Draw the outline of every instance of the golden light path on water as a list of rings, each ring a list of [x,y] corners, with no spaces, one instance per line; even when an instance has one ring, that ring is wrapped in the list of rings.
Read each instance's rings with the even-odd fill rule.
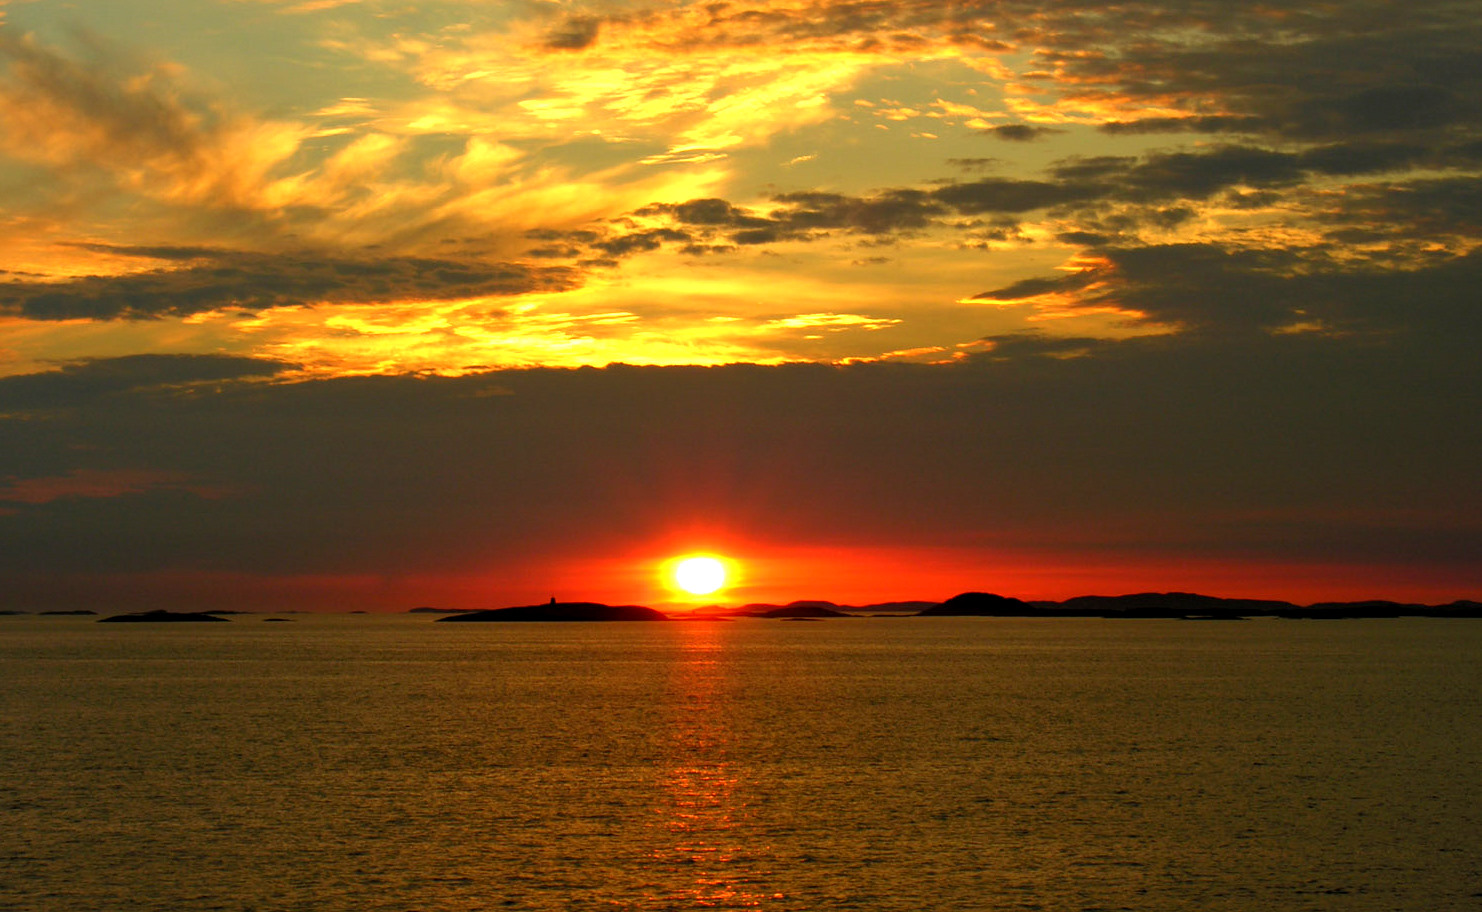
[[[746,908],[785,898],[768,884],[775,874],[758,862],[770,854],[771,847],[750,842],[753,827],[739,826],[747,813],[743,779],[732,758],[734,734],[728,726],[725,648],[718,626],[724,622],[683,623],[681,652],[671,671],[667,741],[659,783],[663,801],[655,807],[654,828],[668,831],[652,854],[652,861],[674,876],[665,881],[671,886],[689,880],[686,895],[655,896],[655,900],[682,901],[695,908]]]

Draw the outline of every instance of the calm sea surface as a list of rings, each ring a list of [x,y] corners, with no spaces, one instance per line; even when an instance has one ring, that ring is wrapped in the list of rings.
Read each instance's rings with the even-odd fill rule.
[[[1479,910],[1482,900],[1482,622],[1433,620],[1223,622],[949,619],[639,624],[434,624],[428,616],[300,616],[290,624],[245,615],[220,625],[98,625],[92,617],[0,617],[0,910],[690,910]]]

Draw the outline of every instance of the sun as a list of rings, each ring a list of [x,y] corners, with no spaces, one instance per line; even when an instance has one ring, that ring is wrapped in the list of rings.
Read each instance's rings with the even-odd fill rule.
[[[714,556],[692,556],[679,559],[673,563],[670,573],[672,584],[680,590],[691,595],[700,596],[712,594],[724,588],[727,582],[728,573],[726,562]]]

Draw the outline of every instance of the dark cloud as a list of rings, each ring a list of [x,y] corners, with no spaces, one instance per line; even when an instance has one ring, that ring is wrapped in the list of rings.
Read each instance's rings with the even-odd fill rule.
[[[667,217],[688,230],[679,233],[627,228],[622,221],[612,224],[607,235],[591,245],[614,255],[653,249],[664,241],[721,239],[723,246],[754,246],[788,241],[813,240],[839,233],[869,235],[880,238],[928,229],[951,215],[1019,214],[1064,203],[1090,200],[1107,190],[1083,184],[993,178],[965,183],[954,183],[933,189],[891,188],[866,196],[817,191],[790,192],[772,197],[777,206],[763,213],[748,211],[723,200],[710,199],[645,207],[634,215]]]
[[[721,199],[710,198],[695,200],[667,207],[658,207],[670,211],[679,222],[689,225],[712,226],[724,226],[744,228],[766,227],[769,223],[764,219],[757,218]]]
[[[1398,238],[1440,240],[1456,237],[1476,238],[1482,235],[1482,176],[1456,176],[1356,186],[1348,190],[1337,205],[1318,216],[1338,230],[1352,233],[1351,241],[1382,242]]]
[[[985,128],[982,132],[1000,139],[1013,142],[1030,142],[1045,136],[1065,132],[1055,128],[1025,124],[1006,124]]]
[[[623,235],[595,243],[595,247],[613,257],[620,257],[642,252],[658,249],[666,242],[681,243],[688,243],[692,240],[689,234],[671,229],[655,229]]]
[[[1278,0],[1260,6],[1202,1],[1101,4],[1081,0],[1047,3],[1018,0],[979,0],[948,4],[927,0],[817,0],[783,9],[748,3],[709,4],[702,15],[676,16],[662,32],[675,48],[827,45],[843,49],[913,49],[934,40],[988,51],[1033,49],[1041,70],[1085,100],[1144,100],[1153,108],[1182,107],[1188,115],[1106,124],[1109,133],[1188,132],[1258,134],[1282,140],[1327,141],[1478,128],[1482,123],[1479,90],[1482,85],[1482,23],[1471,0],[1439,0],[1400,7],[1385,0],[1361,0],[1325,5]]]
[[[566,19],[562,24],[547,35],[545,46],[552,50],[582,50],[594,45],[597,41],[602,23],[599,18],[588,16],[574,16]]]
[[[778,205],[764,213],[751,211],[720,199],[698,199],[678,204],[654,204],[632,213],[634,218],[671,220],[676,228],[639,228],[631,217],[614,221],[602,233],[576,232],[539,235],[541,240],[561,239],[571,245],[579,244],[613,258],[654,250],[667,243],[679,244],[686,254],[711,253],[789,241],[812,240],[838,232],[885,236],[927,228],[949,211],[930,191],[902,187],[867,197],[812,191],[781,194],[773,198]],[[554,249],[548,246],[532,252],[539,256]]]
[[[847,230],[870,234],[885,234],[924,228],[930,224],[933,217],[945,211],[929,192],[912,189],[896,189],[882,192],[870,197],[855,197],[841,194],[818,192],[797,192],[778,195],[775,200],[787,207],[773,212],[772,219],[795,232],[815,230]]]
[[[119,256],[156,260],[179,261],[212,259],[221,255],[222,251],[215,248],[200,246],[123,246],[94,243],[78,243],[69,245],[80,249]]]
[[[1371,86],[1346,94],[1310,99],[1290,109],[1302,134],[1319,136],[1396,133],[1435,129],[1470,120],[1475,113],[1450,86],[1417,84],[1405,85],[1383,84]]]
[[[1435,154],[1425,146],[1396,142],[1360,142],[1330,144],[1307,149],[1298,156],[1299,163],[1312,173],[1333,176],[1351,176],[1384,172],[1410,168],[1435,158]]]
[[[1149,156],[1119,176],[1125,187],[1123,195],[1136,201],[1159,200],[1170,198],[1205,199],[1230,186],[1239,185],[1259,188],[1296,184],[1305,174],[1291,155],[1259,148],[1240,146],[1225,146],[1212,151],[1195,153],[1181,152]]]
[[[52,111],[85,119],[97,135],[99,145],[109,147],[117,158],[168,156],[173,162],[197,159],[219,125],[206,105],[185,103],[173,87],[161,85],[162,76],[138,61],[126,60],[87,31],[75,30],[72,35],[87,59],[77,62],[41,45],[34,37],[0,24],[0,58],[9,64],[0,83],[0,96],[43,101]]]
[[[168,390],[200,384],[268,378],[298,368],[295,364],[260,358],[219,355],[134,355],[108,359],[91,359],[65,365],[51,371],[0,378],[0,410],[46,409],[89,404],[109,396],[150,390]]]
[[[1069,181],[1052,182],[1048,181],[989,178],[972,182],[949,184],[932,192],[933,198],[964,214],[1001,213],[1017,214],[1064,204],[1087,201],[1105,193],[1105,189],[1085,182]]]
[[[109,248],[123,254],[183,261],[184,266],[116,276],[87,276],[60,282],[0,281],[0,312],[35,320],[96,319],[143,319],[194,314],[226,307],[254,310],[277,306],[398,301],[407,299],[442,300],[571,288],[577,283],[577,276],[571,269],[412,257],[361,259],[303,254],[268,254],[187,248]]]
[[[715,198],[649,206],[633,214],[646,219],[668,219],[673,227],[642,227],[628,219],[612,222],[601,232],[566,232],[564,246],[541,248],[534,255],[573,254],[587,248],[610,260],[673,243],[686,253],[716,252],[789,241],[812,241],[842,233],[868,235],[878,240],[933,228],[960,231],[967,246],[989,239],[1028,241],[1017,229],[1016,218],[1043,211],[1066,222],[1057,240],[1094,249],[1134,250],[1148,232],[1167,232],[1196,219],[1209,202],[1237,210],[1286,205],[1289,219],[1303,217],[1325,224],[1331,241],[1399,244],[1411,238],[1476,235],[1482,177],[1466,175],[1418,180],[1405,178],[1420,168],[1444,170],[1454,163],[1469,163],[1470,145],[1458,144],[1437,150],[1416,142],[1354,140],[1283,151],[1250,144],[1224,144],[1194,151],[1157,151],[1138,156],[1075,157],[1052,164],[1045,179],[988,178],[943,182],[931,188],[888,188],[865,196],[806,190],[776,195],[770,209],[753,211]],[[1336,193],[1322,181],[1383,178]],[[1197,294],[1197,288],[1169,280],[1179,294]],[[981,225],[980,217],[994,217],[993,226]]]
[[[1482,310],[1474,306],[1475,289],[1482,280],[1482,254],[1448,257],[1400,269],[1391,263],[1332,256],[1324,249],[1301,250],[1249,249],[1210,243],[1189,243],[1102,249],[1103,265],[1065,276],[1029,279],[975,296],[982,301],[1021,301],[1052,293],[1064,296],[1070,307],[1115,307],[1143,313],[1150,322],[1179,327],[1188,336],[1234,336],[1288,332],[1311,332],[1350,339],[1391,337],[1398,334],[1426,340],[1437,357],[1450,357],[1458,339],[1482,336]]]
[[[1118,343],[1104,338],[1055,337],[1032,331],[990,336],[982,340],[990,344],[989,354],[975,356],[980,360],[1002,361],[1038,357],[1080,357],[1113,352]]]
[[[1222,146],[1209,151],[1156,153],[1141,157],[1100,157],[1070,160],[1052,168],[1051,173],[1065,183],[1056,185],[1064,191],[1078,190],[1082,199],[1100,198],[1136,202],[1149,202],[1173,199],[1206,199],[1223,190],[1236,185],[1260,188],[1290,186],[1299,183],[1307,173],[1297,155],[1248,146]]]
[[[1080,290],[1095,280],[1096,274],[1095,270],[1086,270],[1082,272],[1050,278],[1034,278],[1026,279],[998,289],[974,295],[972,300],[985,301],[1013,302],[1047,294]]]
[[[1130,121],[1110,121],[1099,125],[1098,130],[1115,135],[1142,135],[1158,133],[1183,132],[1214,133],[1247,132],[1259,127],[1264,121],[1253,116],[1204,115],[1184,117],[1156,117]]]
[[[1283,140],[1324,141],[1346,138],[1382,139],[1480,127],[1482,112],[1477,103],[1482,82],[1482,26],[1471,3],[1440,1],[1401,8],[1389,3],[1358,1],[1327,6],[1290,3],[1270,4],[1267,15],[1250,15],[1250,9],[1237,4],[1132,3],[1092,16],[1086,4],[1061,4],[1042,18],[1041,32],[1053,32],[1057,42],[1045,42],[1044,64],[1074,84],[1085,98],[1144,99],[1159,105],[1171,99],[1188,111],[1188,118],[1161,117],[1139,122],[1107,124],[1109,132],[1191,131],[1263,135]],[[1187,40],[1197,30],[1201,40]]]
[[[666,215],[683,225],[704,228],[729,228],[752,229],[773,227],[773,221],[753,214],[722,199],[704,198],[677,204],[656,204],[639,210],[634,214],[638,216]]]
[[[1120,343],[1000,336],[981,358],[954,366],[885,365],[511,371],[465,378],[380,377],[278,384],[228,384],[206,396],[165,395],[140,383],[100,398],[71,397],[72,406],[43,421],[0,421],[8,482],[127,470],[229,493],[211,499],[166,486],[116,498],[64,498],[16,505],[0,517],[0,590],[12,598],[29,574],[188,570],[262,574],[422,575],[457,571],[499,576],[555,554],[617,555],[693,522],[769,542],[902,547],[976,545],[1008,550],[1076,547],[1077,554],[1405,563],[1473,568],[1482,538],[1482,485],[1474,466],[1482,430],[1475,418],[1482,378],[1477,358],[1438,359],[1417,339],[1389,336],[1361,346],[1311,335],[1144,339]],[[43,406],[59,398],[37,386],[7,394],[15,405]],[[1124,267],[1131,272],[1175,263],[1167,252]]]

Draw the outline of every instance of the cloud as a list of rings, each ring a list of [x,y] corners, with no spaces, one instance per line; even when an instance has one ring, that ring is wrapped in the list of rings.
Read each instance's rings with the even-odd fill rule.
[[[1130,121],[1108,121],[1097,125],[1100,131],[1114,135],[1141,135],[1161,133],[1194,132],[1199,133],[1228,133],[1251,132],[1260,127],[1263,122],[1260,118],[1252,116],[1217,115],[1191,115],[1175,117],[1148,117]]]
[[[590,16],[572,16],[563,21],[559,26],[548,33],[545,47],[551,50],[581,50],[592,46],[596,41],[600,32],[601,20]]]
[[[1403,268],[1357,260],[1329,258],[1322,249],[1306,251],[1231,247],[1212,243],[1156,245],[1102,249],[1100,264],[1066,276],[1025,280],[975,297],[976,301],[1029,304],[1041,301],[1072,310],[1114,307],[1155,324],[1180,328],[1185,334],[1210,335],[1310,332],[1335,337],[1413,335],[1436,347],[1437,356],[1454,344],[1446,340],[1482,333],[1482,318],[1470,304],[1477,282],[1482,281],[1482,252]]]
[[[178,82],[174,66],[130,60],[89,33],[76,35],[85,59],[73,60],[12,28],[0,28],[0,118],[7,126],[0,134],[0,149],[11,156],[66,172],[107,174],[122,189],[145,193],[161,200],[211,207],[261,207],[269,173],[293,155],[310,131],[300,125],[256,120],[191,97]]]
[[[1204,201],[1233,188],[1280,189],[1295,187],[1311,176],[1352,175],[1387,171],[1411,165],[1428,154],[1420,148],[1396,144],[1326,145],[1295,154],[1230,144],[1199,152],[1159,152],[1140,157],[1110,156],[1067,159],[1051,167],[1049,180],[995,177],[945,183],[935,188],[889,188],[864,196],[816,191],[794,191],[773,196],[774,207],[764,212],[749,210],[722,199],[699,199],[680,204],[657,204],[634,212],[639,217],[665,216],[686,227],[710,230],[729,229],[732,244],[749,245],[813,238],[820,232],[843,230],[879,236],[928,229],[950,215],[1020,215],[1051,209],[1093,208],[1108,203],[1161,204],[1181,200]]]
[[[775,200],[787,207],[773,212],[773,221],[785,225],[789,233],[840,229],[879,235],[924,228],[931,222],[933,216],[943,211],[927,191],[903,188],[884,191],[868,197],[854,197],[843,194],[808,191],[779,194]]]
[[[132,226],[151,238],[205,233],[240,245],[276,248],[311,245],[329,249],[376,244],[415,254],[434,253],[446,239],[479,235],[490,251],[537,224],[569,224],[621,212],[655,198],[703,191],[720,177],[713,168],[677,174],[625,167],[576,174],[572,163],[526,162],[526,153],[494,137],[519,139],[518,124],[541,119],[533,108],[513,118],[507,112],[473,111],[446,97],[405,101],[346,99],[296,120],[264,118],[192,88],[192,73],[169,61],[138,59],[99,37],[80,34],[70,54],[9,28],[0,31],[0,155],[45,171],[46,179],[32,184],[29,208],[43,214],[129,204]]]
[[[1031,142],[1042,137],[1064,132],[1059,129],[1028,124],[1004,124],[985,128],[981,131],[985,134],[993,136],[999,139],[1014,142]]]
[[[1439,3],[1403,10],[1381,3],[1355,2],[1320,9],[1292,4],[1268,17],[1249,16],[1235,8],[1133,4],[1110,16],[1105,34],[1138,34],[1138,41],[1108,41],[1078,25],[1074,14],[1048,17],[1050,26],[1068,26],[1061,40],[1065,48],[1118,44],[1117,54],[1068,52],[1047,55],[1060,85],[1066,88],[1066,107],[1127,100],[1178,112],[1145,114],[1134,122],[1109,124],[1111,131],[1247,132],[1305,141],[1418,134],[1461,127],[1476,129],[1482,114],[1475,103],[1482,67],[1474,54],[1482,28],[1464,3]],[[1159,14],[1163,21],[1148,29],[1150,16]],[[1183,29],[1197,29],[1201,36],[1193,41]]]
[[[1318,334],[1127,340],[994,339],[993,349],[960,364],[505,371],[459,378],[388,377],[224,386],[207,399],[136,388],[6,429],[16,452],[46,454],[12,476],[75,480],[79,471],[143,470],[232,490],[231,498],[208,500],[163,487],[136,491],[125,499],[57,497],[0,517],[0,580],[35,572],[91,572],[97,560],[130,572],[188,569],[263,573],[426,573],[481,568],[492,575],[557,553],[621,554],[699,521],[742,540],[839,546],[969,546],[1004,553],[1055,547],[1066,560],[1157,554],[1165,558],[1387,563],[1472,569],[1482,536],[1474,455],[1481,443],[1472,400],[1456,393],[1482,384],[1475,357],[1437,360],[1424,340],[1393,335],[1360,347]]]
[[[860,2],[743,0],[726,4],[518,3],[491,12],[460,2],[374,9],[375,16],[299,20],[330,51],[376,77],[300,106],[296,121],[268,118],[201,94],[187,69],[161,60],[129,58],[97,38],[74,40],[65,51],[8,31],[0,93],[26,115],[10,154],[47,172],[45,203],[73,198],[95,218],[73,223],[74,262],[16,262],[0,285],[0,314],[28,321],[190,319],[229,349],[318,358],[356,346],[355,370],[471,369],[518,350],[518,363],[654,356],[655,338],[678,339],[677,304],[643,290],[705,284],[694,275],[741,275],[746,266],[789,257],[857,299],[842,268],[889,244],[899,276],[880,312],[905,326],[892,351],[951,347],[1016,320],[1098,314],[1107,333],[1156,326],[1203,332],[1347,331],[1404,324],[1399,310],[1323,303],[1374,299],[1339,276],[1381,287],[1385,269],[1422,284],[1468,271],[1481,147],[1474,23],[1453,3],[1405,12],[1365,0],[1321,7],[1278,0],[1261,11],[1199,3]],[[1099,152],[1047,163],[1032,147],[1013,150],[1022,162],[953,157],[956,178],[936,181],[917,147],[882,145],[879,170],[826,169],[832,148],[803,168],[779,171],[800,152],[830,149],[813,127],[846,144],[881,125],[870,115],[942,118],[944,151],[974,153],[980,131],[1014,142],[1058,132],[1056,150],[1091,138]],[[747,330],[801,313],[863,311],[854,301],[804,301],[734,316]],[[741,334],[694,357],[800,357],[802,349],[761,346]],[[112,231],[101,206],[150,212],[148,224],[128,223],[138,247],[91,243]],[[1165,269],[1262,290],[1246,307],[1221,285],[1204,306],[1175,299],[1204,292]],[[886,91],[895,99],[844,106],[849,90]],[[596,294],[627,295],[621,306],[600,306]],[[1294,290],[1329,296],[1303,308]],[[1042,279],[1059,264],[1078,278]],[[316,303],[329,313],[278,312]],[[1009,299],[965,294],[995,287]]]
[[[1098,279],[1098,269],[1084,269],[1076,273],[1052,278],[1043,278],[1039,277],[1022,280],[1007,286],[973,296],[972,300],[977,301],[1012,303],[1031,299],[1050,294],[1079,291]]]
[[[227,308],[258,310],[272,307],[413,300],[449,300],[561,290],[575,286],[578,276],[569,268],[412,257],[350,258],[307,254],[265,254],[203,248],[109,248],[112,252],[173,262],[169,268],[109,276],[86,276],[64,281],[13,281],[0,284],[0,311],[35,320],[96,319],[143,319],[167,316],[184,316]]]
[[[1416,239],[1469,244],[1482,235],[1482,177],[1468,175],[1359,185],[1349,188],[1337,205],[1320,213],[1319,218],[1331,225],[1335,238],[1341,242],[1388,242],[1397,239]]]
[[[70,499],[112,499],[157,490],[180,490],[211,498],[222,496],[224,492],[205,486],[191,484],[185,477],[175,473],[148,470],[112,469],[77,469],[65,475],[24,478],[10,478],[0,485],[0,503],[39,505]]]
[[[42,372],[0,378],[0,409],[46,409],[84,405],[114,396],[141,392],[178,390],[198,385],[247,380],[264,380],[295,369],[299,365],[260,358],[220,355],[148,355],[143,354],[105,359],[87,359]]]

